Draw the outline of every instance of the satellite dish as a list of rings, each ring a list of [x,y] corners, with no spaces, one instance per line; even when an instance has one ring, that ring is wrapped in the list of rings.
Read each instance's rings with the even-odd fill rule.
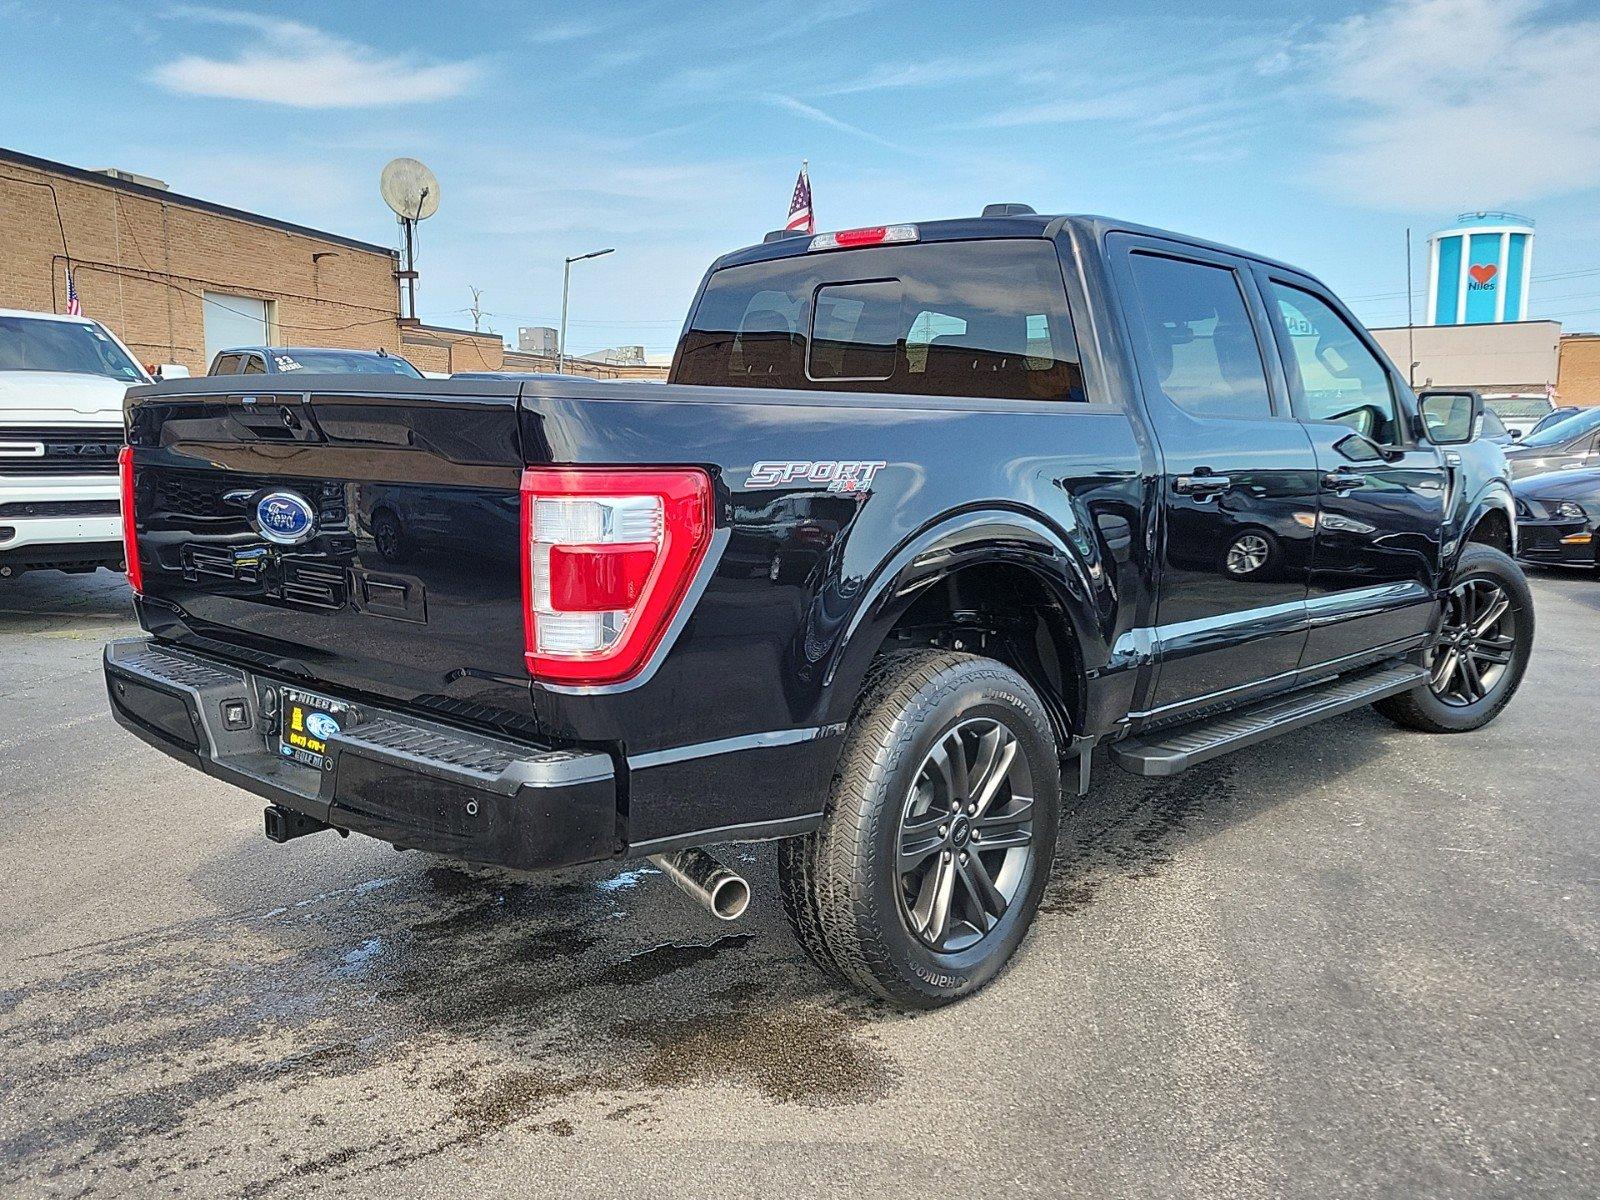
[[[410,221],[425,219],[433,215],[438,209],[440,192],[438,180],[430,169],[414,158],[402,157],[391,161],[384,167],[380,177],[380,192],[385,203],[403,219]]]

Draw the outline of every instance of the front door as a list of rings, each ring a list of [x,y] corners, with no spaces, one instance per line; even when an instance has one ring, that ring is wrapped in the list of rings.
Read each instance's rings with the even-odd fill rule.
[[[1416,439],[1414,400],[1392,367],[1332,296],[1310,279],[1274,270],[1258,270],[1257,277],[1273,321],[1296,410],[1315,446],[1320,490],[1316,545],[1309,581],[1308,608],[1310,627],[1303,664],[1308,671],[1402,646],[1430,633],[1438,611],[1435,593],[1450,476],[1441,450]]]
[[[1162,456],[1162,524],[1157,627],[1150,632],[1158,662],[1154,687],[1143,706],[1149,715],[1168,715],[1210,702],[1239,700],[1292,682],[1306,639],[1305,600],[1316,518],[1318,477],[1311,442],[1290,409],[1266,315],[1244,262],[1222,253],[1142,236],[1116,235],[1110,244],[1148,413]]]

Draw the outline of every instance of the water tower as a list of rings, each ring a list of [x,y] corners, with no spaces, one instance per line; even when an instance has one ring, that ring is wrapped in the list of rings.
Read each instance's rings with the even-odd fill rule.
[[[1515,213],[1479,211],[1461,214],[1452,227],[1431,234],[1427,323],[1433,325],[1478,324],[1526,320],[1534,231],[1532,221]]]

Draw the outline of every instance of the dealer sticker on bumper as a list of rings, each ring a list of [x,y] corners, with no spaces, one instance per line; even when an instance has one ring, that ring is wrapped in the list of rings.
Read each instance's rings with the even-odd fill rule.
[[[320,770],[324,762],[328,740],[348,722],[348,706],[324,697],[291,689],[283,689],[283,718],[279,745],[280,755]]]

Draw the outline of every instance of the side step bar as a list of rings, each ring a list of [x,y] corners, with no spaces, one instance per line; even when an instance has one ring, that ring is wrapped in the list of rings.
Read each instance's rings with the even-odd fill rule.
[[[1392,662],[1348,676],[1344,676],[1227,712],[1216,717],[1128,738],[1108,747],[1115,763],[1135,774],[1152,777],[1173,775],[1208,760],[1425,684],[1428,676],[1425,668],[1411,663]]]

